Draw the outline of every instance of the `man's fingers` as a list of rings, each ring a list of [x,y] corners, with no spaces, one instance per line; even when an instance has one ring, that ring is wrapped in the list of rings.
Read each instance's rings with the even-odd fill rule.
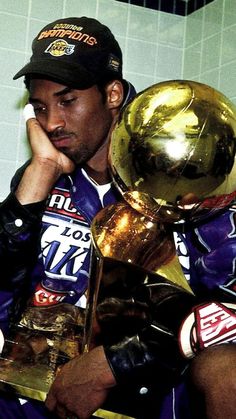
[[[29,119],[35,118],[33,119],[37,118],[36,117],[33,105],[31,104],[26,104],[23,111],[23,115],[26,123]]]
[[[57,401],[55,397],[51,394],[51,392],[48,393],[50,394],[48,394],[45,402],[46,406],[49,409],[47,410],[53,411],[55,408]]]
[[[42,128],[36,118],[36,117],[33,105],[31,104],[26,104],[23,110],[23,114],[27,127],[28,132],[30,129],[36,130],[34,129],[39,130],[40,128],[40,133],[43,132]],[[37,132],[37,136],[39,134],[38,130]],[[33,132],[35,132],[34,130]]]
[[[48,145],[49,140],[47,136],[39,122],[36,118],[34,108],[32,104],[26,104],[23,111],[23,115],[26,123],[27,129],[27,131],[30,137],[30,142],[32,147],[32,142],[35,138],[38,142],[39,137],[41,140],[46,139]],[[40,147],[42,147],[42,144],[40,144]]]
[[[59,402],[58,401],[50,391],[46,399],[45,404],[48,410],[57,414],[58,418],[65,419],[70,418],[70,419],[75,417],[77,416],[74,416],[72,412],[71,415],[65,405]]]

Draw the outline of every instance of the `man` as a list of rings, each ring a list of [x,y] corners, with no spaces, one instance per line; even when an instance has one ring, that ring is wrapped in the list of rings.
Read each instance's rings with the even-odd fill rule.
[[[92,219],[101,208],[121,198],[110,182],[107,159],[109,132],[122,106],[131,95],[130,86],[122,77],[122,53],[110,30],[95,20],[84,17],[62,19],[51,23],[41,30],[33,43],[33,54],[30,62],[14,78],[24,76],[29,95],[29,104],[33,105],[36,118],[31,114],[27,124],[29,139],[32,151],[32,158],[15,176],[12,183],[12,192],[1,206],[1,248],[0,257],[3,264],[9,266],[6,281],[8,289],[2,291],[3,306],[2,327],[5,331],[5,319],[12,307],[14,320],[18,316],[23,322],[26,317],[24,307],[28,299],[35,315],[29,321],[34,323],[38,307],[54,308],[59,303],[74,304],[78,307],[85,307],[85,293],[88,283],[90,243],[89,226]],[[79,417],[88,417],[105,402],[110,388],[115,387],[119,380],[118,393],[112,396],[117,402],[117,410],[127,408],[128,412],[139,414],[143,405],[142,417],[150,406],[150,393],[156,394],[156,389],[149,393],[149,381],[156,381],[156,375],[149,375],[155,367],[162,375],[161,387],[169,388],[176,379],[185,364],[182,360],[175,341],[171,342],[167,333],[168,350],[158,342],[153,344],[153,336],[148,331],[142,338],[135,335],[130,339],[126,337],[117,348],[111,345],[105,348],[100,344],[88,353],[75,358],[63,372],[64,382],[69,375],[75,382],[65,387],[59,384],[61,395],[65,400],[55,398],[57,383],[48,398],[47,407],[61,417],[75,414]],[[25,403],[22,411],[35,407],[35,403]],[[34,418],[42,407],[37,406],[29,416]],[[155,410],[152,405],[150,412],[154,414]],[[172,361],[168,359],[177,352]],[[161,357],[155,357],[156,351]],[[43,415],[49,414],[43,410]]]
[[[122,53],[110,30],[95,20],[84,17],[61,19],[44,27],[33,42],[33,54],[30,61],[14,78],[24,76],[29,95],[29,104],[33,105],[35,114],[26,115],[29,140],[32,151],[32,159],[18,171],[12,182],[12,192],[0,207],[1,239],[0,259],[3,266],[7,266],[6,276],[1,294],[2,302],[1,328],[6,331],[6,318],[25,320],[28,308],[24,307],[30,299],[30,309],[34,308],[30,323],[34,323],[38,307],[54,308],[59,302],[84,307],[88,282],[90,243],[89,226],[92,219],[101,208],[120,199],[118,192],[111,186],[107,163],[109,133],[122,105],[131,97],[130,85],[122,78]],[[160,403],[151,406],[150,401],[159,397],[176,382],[186,363],[179,353],[178,346],[170,333],[157,326],[155,334],[160,334],[160,341],[153,338],[153,329],[147,326],[142,335],[125,336],[119,345],[98,346],[85,355],[74,358],[61,373],[63,383],[56,381],[48,397],[46,406],[62,418],[74,414],[82,418],[88,417],[106,401],[110,388],[117,387],[117,394],[112,393],[110,407],[116,399],[116,408],[144,417],[156,415]],[[50,414],[36,402],[26,403],[21,406],[3,395],[1,406],[5,403],[5,418],[14,410],[15,417],[22,415],[33,417]],[[178,301],[184,299],[182,316],[188,313],[192,303],[192,296],[174,289],[175,307],[179,313]]]
[[[0,257],[3,264],[7,266],[7,284],[1,295],[2,300],[1,321],[2,330],[6,330],[6,320],[12,307],[15,315],[18,307],[20,314],[22,306],[22,293],[27,300],[29,279],[31,283],[30,288],[37,287],[34,299],[39,304],[46,299],[49,306],[59,300],[84,307],[84,293],[87,288],[90,244],[89,225],[93,217],[103,206],[116,200],[119,194],[111,187],[107,164],[108,133],[121,107],[134,93],[133,87],[122,78],[122,54],[119,46],[109,29],[94,19],[83,17],[62,19],[52,23],[43,28],[33,42],[33,54],[31,60],[14,78],[25,76],[25,82],[29,92],[29,102],[33,104],[37,119],[30,120],[28,127],[30,144],[32,149],[32,159],[14,178],[10,195],[1,206],[1,246]],[[48,195],[51,192],[44,218],[41,239],[41,255],[36,263],[37,251],[35,247],[41,227],[41,219]],[[107,365],[109,386],[116,384],[113,375]],[[103,352],[99,348],[97,352],[104,364],[105,360]],[[37,414],[30,412],[31,417]]]

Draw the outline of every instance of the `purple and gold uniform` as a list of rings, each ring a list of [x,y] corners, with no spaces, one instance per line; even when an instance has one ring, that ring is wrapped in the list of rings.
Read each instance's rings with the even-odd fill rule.
[[[226,301],[236,296],[235,264],[236,256],[236,206],[232,205],[231,207],[213,218],[207,220],[197,227],[190,230],[183,234],[176,234],[176,244],[177,250],[185,275],[189,282],[192,289],[201,299],[214,298],[214,295],[219,300]]]

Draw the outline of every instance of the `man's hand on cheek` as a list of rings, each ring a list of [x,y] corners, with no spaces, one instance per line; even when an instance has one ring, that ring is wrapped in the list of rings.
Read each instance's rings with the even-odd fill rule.
[[[107,397],[110,388],[115,386],[116,382],[108,363],[104,352],[103,347],[99,346],[87,353],[75,358],[62,367],[61,371],[58,373],[46,399],[46,405],[49,410],[54,412],[61,418],[65,418],[72,414],[76,415],[81,419],[89,418],[98,408],[102,406]]]
[[[48,169],[53,168],[57,169],[61,173],[70,173],[74,170],[75,166],[73,162],[64,154],[55,148],[49,139],[47,135],[36,118],[32,104],[27,104],[24,109],[24,117],[26,122],[27,130],[28,137],[32,152],[32,159],[33,163],[39,163],[45,165]]]
[[[19,202],[23,205],[42,201],[47,199],[51,189],[62,173],[71,173],[75,167],[74,163],[65,155],[54,147],[47,135],[36,118],[32,104],[27,104],[24,110],[24,115],[26,123],[28,137],[32,153],[32,158],[23,175],[15,194]]]

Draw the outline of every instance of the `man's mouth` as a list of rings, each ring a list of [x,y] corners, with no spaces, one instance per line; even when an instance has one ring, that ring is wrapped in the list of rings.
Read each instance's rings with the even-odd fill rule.
[[[50,140],[55,147],[57,148],[68,147],[70,145],[71,141],[71,136],[68,134],[64,134],[66,135],[63,135],[55,137],[51,137]]]

